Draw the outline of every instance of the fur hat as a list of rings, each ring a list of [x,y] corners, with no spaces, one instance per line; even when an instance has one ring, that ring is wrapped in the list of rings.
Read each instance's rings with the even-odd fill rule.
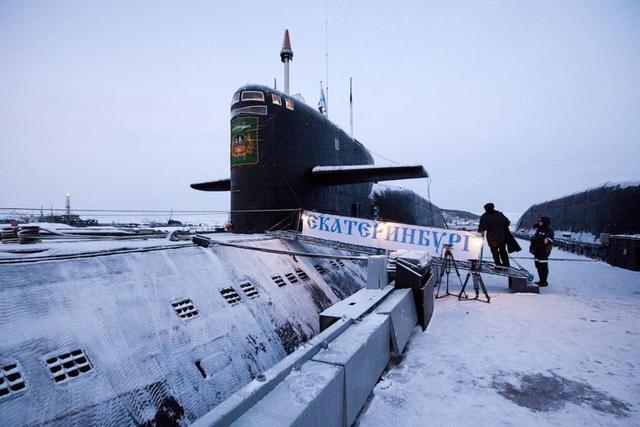
[[[549,226],[551,224],[551,220],[550,217],[546,216],[542,216],[538,218],[538,222],[540,222],[541,221],[545,227]]]

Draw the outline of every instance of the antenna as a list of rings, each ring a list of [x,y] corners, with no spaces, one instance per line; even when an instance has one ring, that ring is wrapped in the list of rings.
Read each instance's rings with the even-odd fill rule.
[[[280,53],[281,60],[284,64],[284,93],[288,95],[289,93],[289,63],[293,57],[293,53],[291,48],[289,32],[287,28],[285,31],[282,49]]]
[[[328,110],[329,112],[329,66],[328,43],[328,20],[329,4],[329,0],[326,0],[325,23],[325,55],[326,77],[326,97],[325,101],[326,107],[326,117],[329,118]]]
[[[320,113],[326,116],[326,100],[324,94],[323,87],[323,83],[324,82],[320,81],[320,98],[318,102],[318,106]]]
[[[274,79],[274,90],[277,90],[277,80],[275,76]]]
[[[350,77],[350,93],[349,97],[350,115],[350,133],[352,138],[354,137],[353,128],[353,106],[352,87],[352,77]]]

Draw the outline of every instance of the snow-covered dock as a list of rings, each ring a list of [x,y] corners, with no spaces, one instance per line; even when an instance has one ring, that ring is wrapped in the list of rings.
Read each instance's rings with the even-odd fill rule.
[[[376,387],[367,408],[360,415],[358,423],[363,426],[379,426],[453,425],[457,426],[498,425],[625,425],[640,425],[640,273],[626,270],[565,252],[555,250],[551,256],[576,260],[550,262],[550,287],[543,289],[540,295],[508,293],[504,278],[485,276],[485,282],[492,297],[491,304],[458,301],[454,297],[437,301],[434,316],[428,330],[424,334],[416,329],[401,361],[386,373]],[[532,260],[517,260],[526,268],[535,271]],[[525,249],[528,243],[520,241]]]

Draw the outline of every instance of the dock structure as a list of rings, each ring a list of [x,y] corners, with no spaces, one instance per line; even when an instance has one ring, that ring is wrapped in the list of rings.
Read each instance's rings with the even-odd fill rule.
[[[321,333],[241,390],[196,421],[193,425],[199,427],[235,425],[240,426],[283,425],[328,426],[344,427],[352,425],[392,357],[401,355],[416,324],[422,324],[425,329],[433,312],[433,290],[435,281],[430,262],[414,266],[419,278],[415,284],[395,282],[380,289],[362,289],[320,313]],[[423,297],[421,301],[415,299],[416,292]],[[284,401],[288,410],[282,411]]]

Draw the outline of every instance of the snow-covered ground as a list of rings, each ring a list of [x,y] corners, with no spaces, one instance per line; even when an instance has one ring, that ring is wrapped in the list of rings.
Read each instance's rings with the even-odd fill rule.
[[[373,397],[357,421],[363,426],[416,426],[420,425],[483,426],[509,425],[526,426],[616,425],[640,426],[640,272],[629,271],[555,249],[551,257],[573,259],[577,261],[551,261],[550,266],[550,287],[541,289],[541,294],[508,294],[506,279],[483,275],[492,299],[490,304],[470,301],[462,303],[451,297],[436,301],[435,314],[426,333],[416,330],[400,363],[388,371],[375,388]],[[518,260],[526,268],[535,273],[533,261]],[[520,241],[522,248],[528,247],[527,242]]]

